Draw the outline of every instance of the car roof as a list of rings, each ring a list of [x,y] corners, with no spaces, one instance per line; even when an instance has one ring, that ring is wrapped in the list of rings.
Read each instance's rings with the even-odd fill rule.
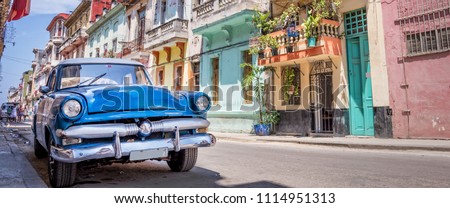
[[[132,65],[136,65],[145,66],[141,63],[136,61],[126,59],[106,58],[78,58],[74,59],[68,59],[60,62],[59,65],[63,65],[82,64],[117,64]]]

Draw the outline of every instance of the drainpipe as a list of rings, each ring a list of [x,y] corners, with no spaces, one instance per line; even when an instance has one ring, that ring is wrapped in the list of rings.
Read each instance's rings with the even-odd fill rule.
[[[404,83],[400,84],[400,88],[404,90],[405,99],[406,109],[402,110],[402,115],[407,117],[407,138],[410,138],[410,116],[409,103],[408,90],[409,86],[406,74],[405,57],[405,53],[404,49],[406,49],[406,44],[404,40],[404,34],[405,34],[403,30],[404,28],[404,21],[403,24],[401,19],[400,24],[400,28],[402,35],[399,36],[401,42],[403,47],[401,49],[401,57],[400,57],[402,65],[401,64],[403,76],[403,82]]]

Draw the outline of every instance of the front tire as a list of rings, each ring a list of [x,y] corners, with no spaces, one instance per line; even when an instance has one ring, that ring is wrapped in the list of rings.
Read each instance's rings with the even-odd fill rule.
[[[36,157],[40,159],[40,158],[44,158],[45,157],[48,155],[46,150],[39,142],[36,137],[35,135],[34,140],[34,153]]]
[[[75,163],[68,163],[62,162],[55,160],[52,157],[50,153],[48,155],[48,170],[49,180],[52,187],[58,188],[63,187],[67,187],[72,185],[75,183],[77,168],[77,164]],[[49,150],[50,152],[50,147]]]
[[[189,149],[185,149],[181,150],[178,152],[171,152],[171,156],[169,161],[167,161],[168,164],[171,170],[175,172],[185,172],[191,170],[195,165],[197,160],[198,150],[197,148],[191,148]]]

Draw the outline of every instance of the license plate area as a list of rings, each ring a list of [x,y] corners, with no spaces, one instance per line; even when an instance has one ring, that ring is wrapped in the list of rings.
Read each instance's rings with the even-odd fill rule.
[[[130,156],[129,159],[130,161],[143,160],[155,158],[167,157],[168,155],[168,148],[158,148],[154,149],[151,149],[134,151],[130,152]]]

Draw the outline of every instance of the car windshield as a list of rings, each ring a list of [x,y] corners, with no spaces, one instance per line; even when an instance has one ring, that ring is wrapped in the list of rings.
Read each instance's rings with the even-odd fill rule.
[[[142,66],[131,65],[111,64],[80,64],[78,65],[71,65],[63,66],[61,73],[60,89],[68,88],[73,87],[79,87],[93,85],[135,85],[133,84],[151,85],[145,74],[144,70]]]

